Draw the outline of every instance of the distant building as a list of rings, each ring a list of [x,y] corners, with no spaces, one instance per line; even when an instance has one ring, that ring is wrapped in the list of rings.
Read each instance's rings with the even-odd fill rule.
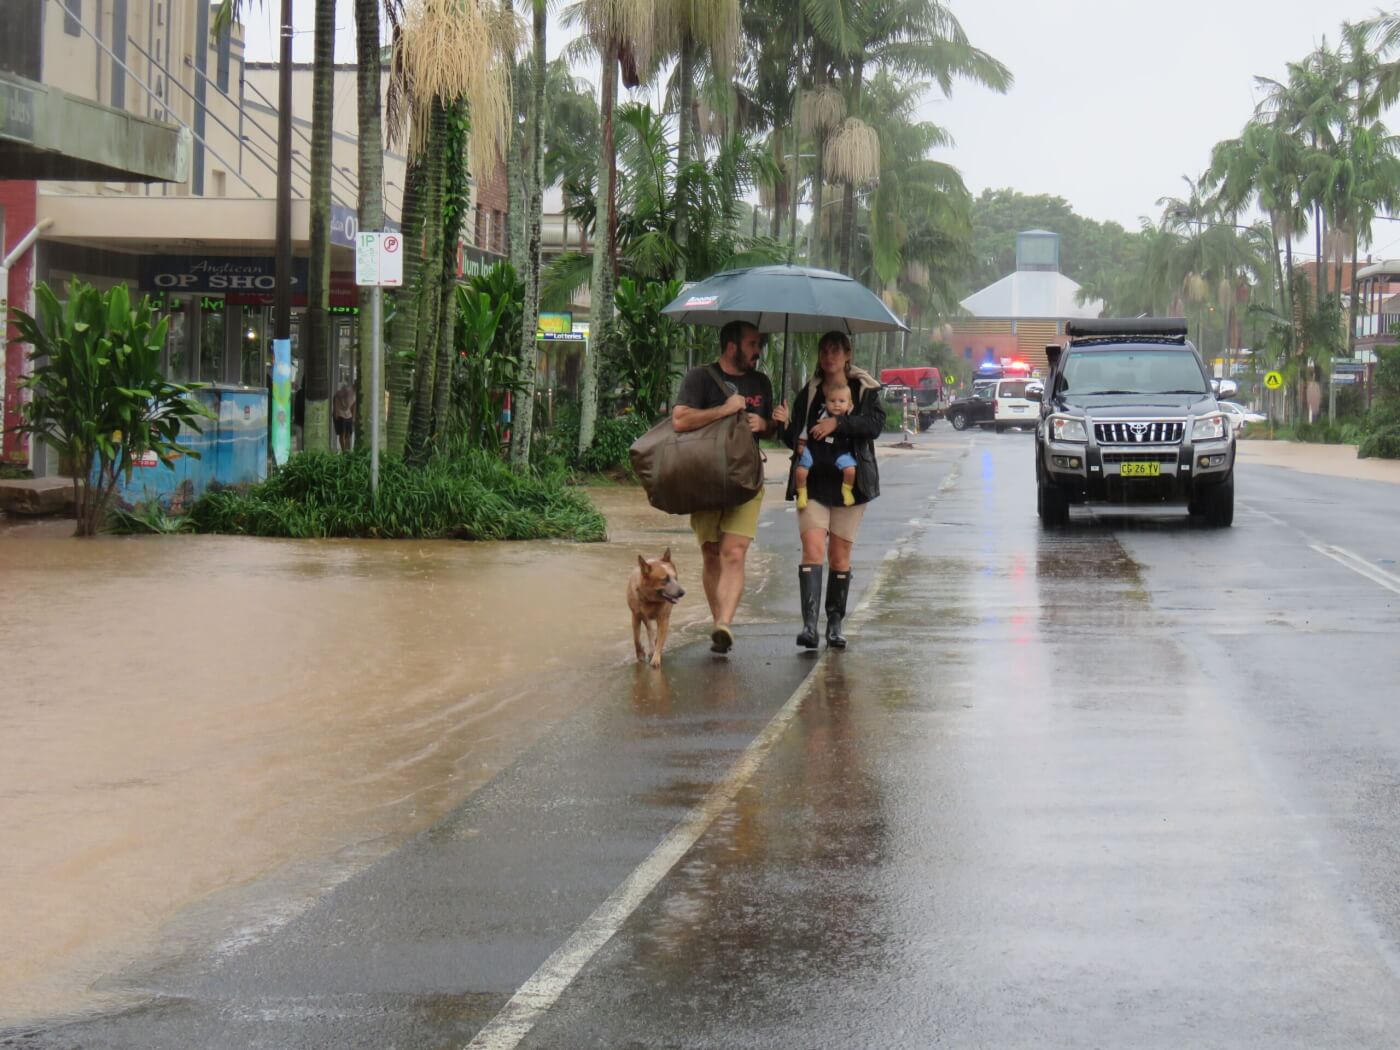
[[[972,317],[953,320],[950,346],[963,361],[969,374],[984,361],[1008,358],[1023,360],[1034,369],[1046,369],[1045,347],[1063,337],[1065,320],[1100,317],[1104,303],[1095,299],[1082,304],[1077,300],[1082,286],[1060,272],[1059,234],[1043,230],[1029,230],[1017,234],[1016,271],[960,301]]]

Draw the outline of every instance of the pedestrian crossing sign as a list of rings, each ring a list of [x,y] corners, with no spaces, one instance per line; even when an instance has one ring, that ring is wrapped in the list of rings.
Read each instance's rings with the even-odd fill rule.
[[[1276,390],[1281,388],[1284,382],[1282,374],[1277,371],[1269,371],[1264,378],[1264,385],[1270,390]]]

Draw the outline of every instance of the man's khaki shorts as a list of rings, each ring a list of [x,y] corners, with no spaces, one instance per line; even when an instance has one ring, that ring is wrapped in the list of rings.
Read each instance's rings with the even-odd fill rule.
[[[753,540],[756,536],[760,509],[763,501],[763,489],[750,501],[735,507],[719,510],[694,513],[690,517],[691,527],[699,543],[718,543],[723,533],[736,534]]]
[[[850,506],[828,507],[812,499],[806,507],[798,511],[798,527],[799,535],[814,529],[820,529],[849,542],[854,543],[862,520],[865,508],[864,503]]]

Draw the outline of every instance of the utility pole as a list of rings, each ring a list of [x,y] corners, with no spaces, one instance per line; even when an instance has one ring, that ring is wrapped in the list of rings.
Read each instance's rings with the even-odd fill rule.
[[[291,423],[291,345],[290,341],[292,274],[291,236],[292,98],[292,0],[281,0],[277,182],[275,224],[275,271],[272,388],[270,392],[272,420],[271,439],[273,460],[278,467],[285,464],[290,453]]]

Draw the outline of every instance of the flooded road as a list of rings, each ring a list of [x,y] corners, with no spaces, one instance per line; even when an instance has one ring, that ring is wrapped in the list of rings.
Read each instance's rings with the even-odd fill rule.
[[[692,597],[676,609],[677,645],[705,615],[697,552],[684,521],[653,512],[637,490],[614,488],[592,493],[611,523],[607,544],[282,541],[222,537],[68,538],[58,522],[0,532],[0,633],[26,642],[6,654],[0,699],[0,1023],[103,1005],[95,980],[130,960],[208,938],[210,929],[255,932],[285,921],[304,902],[432,823],[590,695],[587,677],[633,659],[623,588],[637,553],[657,554],[669,542]],[[751,565],[761,582],[764,558]]]

